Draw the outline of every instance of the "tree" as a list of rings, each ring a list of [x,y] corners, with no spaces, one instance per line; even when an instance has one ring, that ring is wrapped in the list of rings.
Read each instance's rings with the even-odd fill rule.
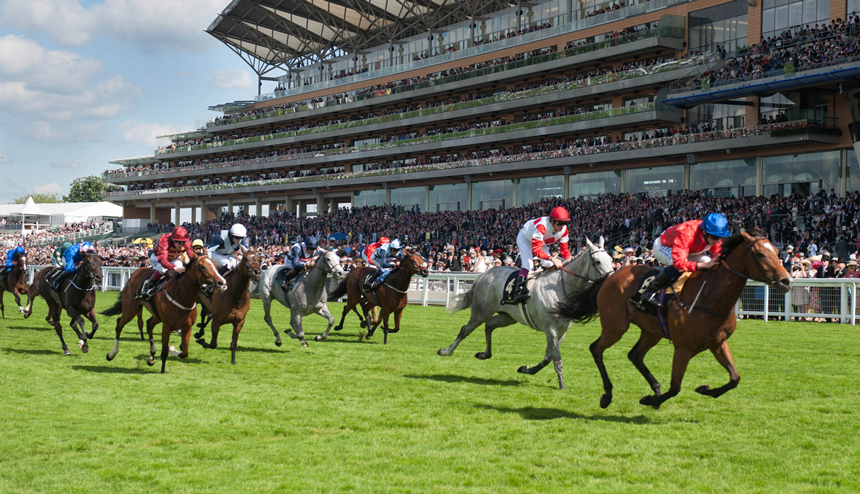
[[[20,197],[11,202],[14,204],[24,204],[30,196],[32,197],[35,203],[59,203],[64,202],[62,197],[57,193],[37,193],[35,194],[28,194]]]
[[[110,190],[102,181],[100,177],[94,175],[75,179],[71,184],[69,194],[62,199],[66,202],[102,202],[102,191]]]

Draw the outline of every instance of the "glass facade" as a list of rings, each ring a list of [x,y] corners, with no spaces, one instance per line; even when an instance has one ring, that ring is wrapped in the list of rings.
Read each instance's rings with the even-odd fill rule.
[[[830,16],[830,0],[763,0],[761,39],[777,36],[787,29],[808,26],[812,29],[816,24],[829,23]]]
[[[409,208],[416,205],[418,209],[423,212],[425,207],[426,190],[424,186],[417,186],[415,187],[404,187],[391,189],[390,196],[390,204],[398,206],[403,206]]]
[[[621,192],[621,171],[610,171],[608,172],[599,172],[576,174],[570,175],[568,197],[577,197],[588,196],[607,193],[617,194]]]
[[[856,152],[852,149],[847,152],[847,168],[846,193],[849,192],[860,191],[860,165],[858,162]]]
[[[847,3],[846,16],[851,14],[860,11],[860,0],[847,0]]]
[[[690,166],[690,190],[706,190],[709,197],[736,197],[744,192],[738,186],[752,186],[754,195],[756,176],[756,157],[745,160],[738,160],[698,163]]]
[[[748,21],[747,16],[748,2],[744,0],[737,0],[733,2],[716,6],[691,13],[689,17],[689,30],[690,48],[704,52],[713,51],[718,45],[728,53],[736,52],[738,48],[747,46],[747,33]]]
[[[386,195],[386,191],[383,189],[373,190],[355,191],[353,194],[353,207],[358,208],[368,206],[385,205]]]
[[[626,191],[630,193],[645,193],[650,195],[663,196],[669,191],[676,191],[684,189],[684,165],[671,165],[665,166],[648,168],[630,169],[626,170]]]
[[[429,207],[428,212],[453,211],[467,211],[468,190],[466,182],[459,184],[451,184],[430,186]]]
[[[476,182],[472,183],[471,209],[475,210],[492,209],[501,207],[508,208],[513,206],[514,184],[514,180],[495,180],[497,181]]]
[[[815,193],[821,189],[828,190],[838,188],[840,161],[840,151],[828,151],[827,152],[787,155],[763,158],[763,193],[767,196],[775,194],[786,197],[793,192],[806,196],[809,192]]]
[[[520,179],[518,187],[517,202],[517,206],[521,206],[539,201],[546,198],[560,198],[564,197],[564,177],[560,175],[544,177],[535,177]]]

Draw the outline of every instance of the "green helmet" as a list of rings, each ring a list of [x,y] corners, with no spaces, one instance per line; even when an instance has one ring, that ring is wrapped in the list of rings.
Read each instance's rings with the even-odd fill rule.
[[[66,249],[70,248],[73,244],[67,241],[62,244],[61,250],[65,251]]]

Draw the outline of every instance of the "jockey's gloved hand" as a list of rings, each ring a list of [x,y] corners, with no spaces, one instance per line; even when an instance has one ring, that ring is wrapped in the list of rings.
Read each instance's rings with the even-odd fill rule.
[[[554,267],[554,263],[551,260],[541,259],[540,264],[542,268],[546,269]]]

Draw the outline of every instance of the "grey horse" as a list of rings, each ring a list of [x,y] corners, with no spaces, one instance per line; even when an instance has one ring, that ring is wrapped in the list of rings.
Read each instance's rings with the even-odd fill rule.
[[[604,240],[601,236],[597,246],[587,239],[587,249],[566,262],[563,269],[555,269],[539,274],[530,290],[531,296],[524,304],[510,305],[501,303],[507,279],[519,268],[509,267],[495,267],[480,275],[469,292],[457,296],[449,312],[453,313],[472,307],[470,319],[461,329],[456,339],[450,346],[437,350],[439,356],[450,356],[461,342],[477,327],[485,322],[486,350],[474,356],[482,360],[491,358],[491,337],[494,329],[519,323],[544,332],[547,340],[546,355],[536,367],[523,366],[518,369],[519,373],[535,374],[552,361],[557,374],[560,388],[564,390],[563,367],[560,352],[560,344],[573,321],[559,317],[555,311],[558,303],[567,299],[566,295],[584,289],[587,282],[596,280],[612,272],[612,259],[603,249]]]
[[[291,316],[290,321],[291,329],[286,332],[291,338],[300,340],[302,346],[308,347],[302,327],[302,317],[314,313],[318,314],[328,320],[328,330],[334,325],[335,321],[326,305],[326,294],[325,287],[328,274],[334,274],[338,279],[342,279],[345,275],[340,265],[340,258],[335,252],[319,249],[320,254],[314,266],[300,279],[296,283],[289,293],[285,293],[277,279],[277,273],[282,270],[284,266],[267,269],[261,277],[258,288],[258,292],[262,300],[265,314],[264,318],[276,338],[276,345],[281,346],[282,342],[279,333],[273,324],[270,313],[272,300],[276,299],[290,310]]]

